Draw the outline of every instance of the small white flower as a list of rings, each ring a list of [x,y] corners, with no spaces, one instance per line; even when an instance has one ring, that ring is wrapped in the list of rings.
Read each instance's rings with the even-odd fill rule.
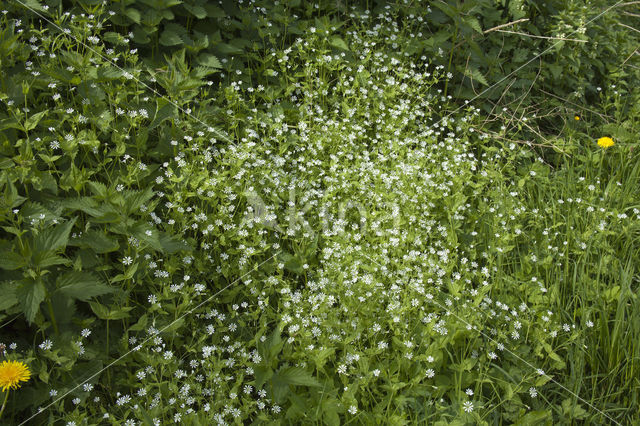
[[[474,407],[473,406],[473,402],[469,401],[465,401],[463,405],[463,408],[465,412],[470,413],[472,412]]]

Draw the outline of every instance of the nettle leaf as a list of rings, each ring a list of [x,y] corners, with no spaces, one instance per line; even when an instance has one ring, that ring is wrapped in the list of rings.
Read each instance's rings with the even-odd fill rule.
[[[16,270],[21,268],[27,265],[27,260],[24,256],[17,252],[11,243],[7,241],[3,241],[2,246],[0,250],[0,257],[2,260],[0,263],[0,268],[6,270]]]
[[[99,79],[105,81],[118,79],[122,77],[124,73],[122,70],[113,66],[107,64],[98,68],[97,75]]]
[[[46,228],[34,238],[34,251],[39,252],[55,251],[56,250],[66,248],[68,241],[70,232],[77,220],[77,216],[70,220],[69,220],[63,224],[50,228]]]
[[[8,309],[19,303],[15,293],[16,287],[16,281],[6,281],[0,283],[0,293],[3,297],[0,297],[0,311]]]
[[[159,43],[164,46],[173,46],[177,45],[182,44],[187,33],[185,28],[178,24],[172,23],[166,25],[159,39]]]
[[[101,254],[116,251],[119,249],[119,244],[117,240],[108,236],[105,232],[96,230],[92,230],[85,232],[78,238],[74,239],[70,245],[71,245],[93,249],[97,254]]]
[[[15,296],[20,304],[25,317],[29,323],[33,322],[37,313],[38,313],[40,304],[45,298],[46,293],[44,283],[40,280],[26,279],[21,281],[21,284],[15,289]]]
[[[344,50],[349,50],[349,48],[345,41],[342,38],[335,36],[331,38],[330,43],[331,46]]]
[[[99,303],[94,301],[90,301],[89,304],[92,310],[100,319],[107,320],[115,320],[122,319],[126,318],[130,316],[128,312],[134,309],[134,307],[123,307],[119,309],[110,310],[109,308]]]
[[[211,54],[205,53],[203,53],[198,56],[196,60],[198,63],[206,67],[218,69],[219,69],[223,68],[220,62],[216,56]]]
[[[132,8],[127,8],[124,14],[136,24],[140,24],[141,20],[141,16],[140,12],[136,9]]]
[[[152,198],[156,194],[151,187],[147,187],[144,191],[140,191],[126,190],[122,192],[124,200],[124,206],[126,209],[128,214],[135,212],[144,204]]]
[[[69,271],[58,277],[57,281],[58,291],[72,298],[87,302],[90,298],[113,292],[115,289],[103,283],[101,279],[90,272],[80,271]]]
[[[199,19],[203,19],[207,17],[207,12],[202,6],[196,5],[192,5],[187,3],[183,3],[183,7],[189,12],[197,18]]]
[[[275,375],[273,380],[277,380],[289,385],[313,387],[321,387],[322,385],[311,374],[301,367],[281,367]]]
[[[159,243],[162,249],[161,252],[168,254],[173,254],[179,251],[192,251],[194,248],[178,236],[169,234],[164,232],[156,231],[157,233]]]
[[[177,107],[173,104],[166,104],[160,107],[161,102],[167,102],[163,100],[158,100],[158,109],[153,121],[149,124],[148,129],[151,130],[158,126],[164,121],[168,119],[177,117]]]

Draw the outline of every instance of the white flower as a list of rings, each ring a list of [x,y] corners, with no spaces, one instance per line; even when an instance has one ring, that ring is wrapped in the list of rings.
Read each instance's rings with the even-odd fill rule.
[[[537,390],[533,387],[530,387],[529,392],[531,397],[534,398],[536,397],[538,393],[537,394]]]
[[[357,407],[354,405],[352,405],[349,409],[348,411],[353,415],[355,415],[357,412]]]
[[[471,401],[467,401],[463,403],[463,408],[465,412],[470,413],[472,412],[474,407],[473,408],[473,404]]]

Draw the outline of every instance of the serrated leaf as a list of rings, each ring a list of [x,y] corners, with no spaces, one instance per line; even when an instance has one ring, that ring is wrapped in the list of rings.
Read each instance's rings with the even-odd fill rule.
[[[100,278],[89,272],[81,271],[69,271],[58,277],[57,281],[58,291],[69,297],[83,301],[87,301],[91,298],[97,296],[113,292],[113,288],[104,284]]]
[[[170,118],[177,116],[177,107],[172,104],[167,104],[158,109],[156,114],[152,122],[148,127],[150,131],[158,126],[164,121]]]
[[[159,39],[159,43],[164,46],[173,46],[182,44],[183,42],[182,38],[174,31],[170,29],[165,29],[162,33]]]
[[[141,20],[141,16],[140,12],[136,9],[132,8],[128,8],[125,12],[125,15],[135,23],[140,25]]]
[[[124,200],[124,206],[128,213],[136,212],[139,208],[153,197],[155,193],[151,187],[148,187],[143,191],[124,190],[122,193]]]
[[[44,283],[40,280],[32,280],[28,279],[22,281],[15,291],[15,296],[20,304],[25,317],[29,323],[33,322],[37,313],[38,313],[40,304],[45,298],[45,288]]]
[[[162,252],[168,254],[173,254],[181,250],[186,251],[192,251],[194,248],[187,243],[183,241],[180,237],[162,232],[157,231],[157,234],[159,243],[162,249]]]
[[[117,240],[108,236],[105,232],[96,230],[91,230],[82,234],[82,236],[73,240],[73,244],[83,247],[87,247],[93,249],[97,254],[101,254],[111,252],[118,250],[119,245]]]
[[[464,18],[464,22],[467,24],[474,30],[480,34],[483,34],[483,31],[477,18],[471,16],[467,16],[469,17]]]
[[[183,3],[183,7],[189,12],[197,18],[199,19],[203,19],[207,17],[207,12],[202,6],[196,5],[192,5],[187,3]]]
[[[124,73],[121,69],[110,65],[102,65],[97,71],[98,78],[101,80],[113,80],[118,79],[122,77]]]
[[[94,301],[90,301],[89,304],[92,310],[100,319],[109,320],[114,320],[123,319],[129,317],[128,312],[135,308],[132,307],[123,307],[119,309],[115,310],[110,310],[105,306],[99,303]]]
[[[18,300],[15,293],[16,287],[16,283],[13,281],[6,281],[1,283],[0,284],[0,294],[2,295],[0,298],[0,311],[10,308],[18,303]]]
[[[343,50],[349,50],[349,48],[345,41],[341,38],[336,36],[333,36],[330,41],[330,45]]]
[[[321,387],[322,385],[308,372],[304,368],[300,367],[284,367],[279,370],[274,377],[274,380],[278,380],[284,383],[291,385],[313,387]]]
[[[11,249],[0,252],[0,259],[1,257],[0,266],[1,269],[10,270],[14,270],[19,269],[27,265],[27,261],[23,256],[16,252]]]
[[[488,86],[488,81],[487,83],[486,79],[477,69],[467,67],[469,68],[465,68],[464,73],[466,76],[481,83],[483,85]]]
[[[197,62],[202,65],[206,67],[218,69],[219,69],[223,68],[218,58],[214,55],[206,53],[202,53],[204,54],[200,54],[197,58]]]
[[[34,252],[40,252],[55,251],[66,247],[72,227],[73,227],[77,220],[77,216],[70,220],[69,220],[63,224],[50,228],[46,228],[34,238]]]

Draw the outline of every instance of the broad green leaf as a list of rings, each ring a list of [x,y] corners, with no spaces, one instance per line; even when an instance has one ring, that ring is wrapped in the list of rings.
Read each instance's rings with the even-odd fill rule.
[[[516,421],[515,426],[533,426],[545,424],[546,421],[551,420],[551,412],[546,410],[539,410],[535,411],[531,411]]]
[[[140,207],[152,198],[156,194],[150,186],[143,191],[124,190],[122,193],[124,201],[124,206],[128,214],[129,213],[133,213],[137,211]]]
[[[111,80],[118,79],[122,77],[124,73],[122,70],[111,65],[106,64],[100,67],[97,72],[99,80]]]
[[[165,29],[162,33],[159,39],[159,43],[164,46],[174,46],[182,44],[183,42],[182,38],[174,31],[169,29]]]
[[[16,287],[16,282],[10,281],[7,281],[0,283],[0,311],[5,310],[17,304],[18,300],[15,293]]]
[[[297,386],[318,387],[323,386],[311,374],[301,367],[284,367],[279,370],[276,374],[277,378],[284,383]],[[275,375],[274,378],[275,381]]]
[[[156,231],[159,243],[162,249],[161,252],[168,254],[173,254],[179,251],[192,251],[193,247],[191,246],[178,236],[168,234],[164,232]]]
[[[330,45],[343,50],[349,50],[349,48],[345,41],[341,38],[336,36],[333,36],[330,41]]]
[[[139,11],[133,8],[129,8],[125,10],[125,15],[135,23],[140,24],[141,19],[141,15]]]
[[[153,121],[149,124],[148,129],[151,130],[158,126],[164,121],[170,118],[175,118],[177,115],[177,107],[172,104],[166,104],[158,109]],[[158,101],[158,105],[161,103]]]
[[[216,56],[211,54],[205,53],[201,54],[197,57],[197,62],[202,65],[210,68],[221,69],[222,67],[221,63],[220,62]]]
[[[60,225],[55,226],[51,228],[46,228],[34,238],[34,251],[38,252],[55,251],[63,248],[67,245],[70,233],[72,228],[77,221],[77,217],[76,217]]]
[[[82,236],[73,240],[73,245],[91,248],[97,253],[100,254],[117,251],[119,247],[119,243],[116,239],[109,236],[103,231],[91,230],[82,234]]]
[[[19,269],[27,265],[27,261],[24,256],[16,252],[11,249],[0,251],[0,268],[7,270],[14,270]]]
[[[119,309],[111,310],[105,306],[99,303],[94,301],[90,301],[89,304],[92,310],[100,319],[107,320],[115,320],[122,319],[126,318],[130,316],[128,312],[135,308],[133,307],[123,307]]]
[[[48,112],[48,110],[45,110],[28,117],[26,121],[24,126],[27,131],[34,129],[40,121]]]
[[[464,71],[465,75],[473,80],[477,81],[483,85],[487,86],[489,85],[485,78],[477,69],[469,67],[466,67]]]
[[[196,5],[192,5],[187,3],[183,3],[183,7],[189,12],[197,18],[199,19],[203,19],[207,17],[207,12],[202,6]]]
[[[46,293],[44,283],[40,280],[25,279],[21,281],[21,284],[15,289],[15,295],[21,306],[26,319],[30,323],[34,322],[35,317],[39,310],[40,303],[44,301]]]
[[[89,272],[81,271],[69,271],[58,277],[57,281],[58,291],[72,298],[87,302],[90,298],[97,296],[113,292],[115,289],[103,283],[101,279]]]

